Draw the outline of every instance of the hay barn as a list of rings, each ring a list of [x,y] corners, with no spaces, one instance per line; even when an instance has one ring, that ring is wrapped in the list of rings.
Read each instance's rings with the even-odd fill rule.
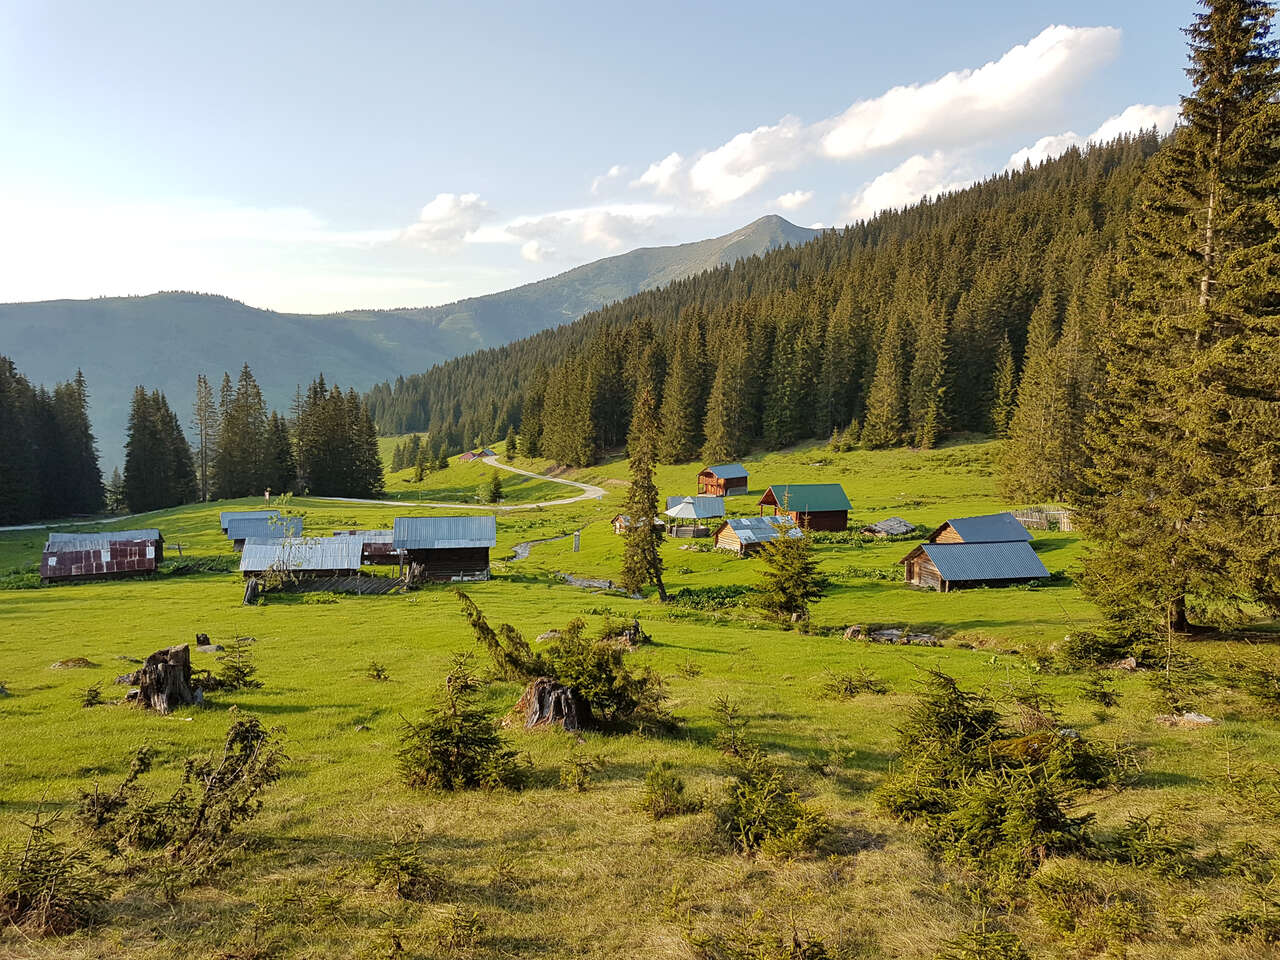
[[[48,583],[80,579],[105,578],[154,573],[163,558],[163,537],[157,528],[135,530],[57,534],[49,535],[42,554],[40,573],[42,581]]]
[[[1003,512],[995,514],[947,520],[928,535],[927,540],[932,543],[980,543],[1030,541],[1033,537],[1011,512]]]
[[[492,515],[460,516],[395,518],[393,545],[410,569],[410,578],[416,581],[419,577],[439,581],[486,580],[490,574],[490,551],[496,544],[496,518]]]
[[[732,518],[727,520],[714,532],[714,544],[716,548],[734,552],[741,556],[747,556],[758,551],[766,544],[782,536],[793,537],[803,536],[803,532],[786,516]]]
[[[394,531],[390,530],[334,530],[334,536],[351,536],[360,539],[362,543],[362,563],[372,565],[394,565],[400,562],[399,554],[393,546]]]
[[[244,545],[240,566],[241,573],[247,578],[261,575],[269,571],[285,572],[300,578],[350,576],[358,573],[361,565],[362,543],[354,537],[290,537],[268,541],[252,541]]]
[[[264,510],[238,511],[221,511],[220,516],[220,527],[223,533],[227,535],[229,521],[235,519],[243,520],[252,519],[267,519],[281,516],[280,511],[276,509],[266,509]]]
[[[905,567],[906,582],[945,593],[958,588],[984,586],[1000,587],[1046,578],[1050,575],[1028,542],[1022,541],[998,541],[994,542],[930,542],[918,545],[901,562]]]

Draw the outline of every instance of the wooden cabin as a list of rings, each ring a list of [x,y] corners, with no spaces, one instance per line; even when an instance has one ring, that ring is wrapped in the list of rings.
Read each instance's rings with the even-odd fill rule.
[[[49,583],[85,579],[109,578],[154,573],[163,558],[163,537],[158,529],[149,528],[136,530],[63,534],[50,534],[42,552],[40,571],[42,582]]]
[[[906,582],[918,586],[945,592],[960,588],[981,586],[1000,587],[1047,578],[1049,573],[1027,541],[997,541],[993,542],[928,542],[919,545],[900,561],[904,565]]]
[[[804,533],[786,516],[731,518],[720,525],[714,533],[714,546],[718,549],[731,551],[741,556],[747,556],[760,550],[764,545],[777,539],[781,536],[800,537]]]
[[[220,516],[220,528],[224,535],[228,533],[228,524],[230,520],[267,519],[281,517],[281,512],[276,509],[266,509],[264,510],[236,511],[221,511]]]
[[[1029,542],[1033,537],[1011,512],[947,520],[926,537],[929,543],[960,543]]]
[[[787,484],[771,485],[759,501],[761,516],[765,515],[765,509],[771,507],[773,515],[788,515],[798,525],[813,531],[843,531],[848,529],[848,515],[851,505],[841,485],[829,483],[825,484]]]
[[[496,519],[493,515],[396,518],[394,526],[393,546],[410,568],[411,576],[445,582],[489,579],[490,574],[490,551],[496,544]]]
[[[697,486],[699,494],[718,496],[745,495],[748,491],[748,472],[742,464],[723,464],[704,468],[697,476]]]
[[[356,538],[347,536],[329,537],[289,537],[266,541],[251,541],[243,546],[240,569],[245,578],[261,576],[271,570],[302,579],[357,575],[361,566],[362,543]]]
[[[272,517],[241,517],[233,516],[227,519],[226,533],[236,552],[242,552],[247,542],[253,541],[261,543],[286,539],[302,537],[303,523],[302,517],[284,517],[277,515]]]
[[[620,514],[613,517],[611,522],[616,535],[624,535],[631,526],[631,519],[629,515]],[[665,521],[660,519],[656,521],[656,528],[660,533],[665,532],[666,528]]]
[[[394,531],[390,530],[360,530],[342,530],[334,531],[334,536],[351,536],[359,538],[362,544],[362,563],[369,565],[397,565],[401,560],[393,544]]]

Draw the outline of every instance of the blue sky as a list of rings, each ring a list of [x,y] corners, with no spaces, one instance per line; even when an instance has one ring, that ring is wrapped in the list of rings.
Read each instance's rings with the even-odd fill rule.
[[[0,302],[189,289],[226,294],[258,306],[304,311],[434,304],[505,288],[628,249],[716,236],[770,212],[803,224],[838,225],[1063,149],[1091,135],[1172,122],[1185,81],[1182,27],[1195,10],[1186,2],[794,3],[683,4],[343,2],[163,3],[0,0]]]

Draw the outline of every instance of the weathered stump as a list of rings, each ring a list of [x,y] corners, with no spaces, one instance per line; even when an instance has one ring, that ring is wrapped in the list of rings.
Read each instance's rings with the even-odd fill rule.
[[[249,605],[256,601],[259,593],[259,586],[256,578],[251,577],[247,579],[245,589],[242,605]]]
[[[578,731],[591,725],[592,717],[589,705],[570,688],[547,677],[540,677],[530,683],[514,708],[525,716],[524,726],[527,730],[554,724],[560,726],[567,731]]]
[[[201,698],[192,685],[192,673],[188,646],[184,644],[158,651],[149,656],[136,674],[139,686],[138,703],[165,715],[178,707],[194,705]]]

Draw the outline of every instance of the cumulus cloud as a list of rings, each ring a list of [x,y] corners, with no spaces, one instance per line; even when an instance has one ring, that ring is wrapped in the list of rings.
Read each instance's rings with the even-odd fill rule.
[[[476,193],[455,194],[451,193],[438,193],[435,198],[423,207],[416,222],[403,230],[400,238],[406,242],[437,253],[454,251],[484,223],[494,218],[494,213]]]
[[[934,196],[960,189],[974,182],[973,172],[965,161],[940,151],[935,151],[928,155],[913,155],[894,168],[881,174],[862,187],[849,207],[848,216],[852,219],[867,219],[884,210],[898,209],[915,203],[926,196]]]
[[[777,205],[786,210],[791,211],[795,210],[809,203],[814,197],[814,191],[810,190],[796,190],[780,195],[775,201]]]
[[[633,245],[645,237],[656,222],[673,211],[671,205],[652,203],[615,203],[560,210],[545,214],[519,217],[504,223],[485,226],[468,235],[467,242],[519,245],[523,259],[535,262],[558,258],[597,255],[601,252],[612,253]]]
[[[926,142],[936,147],[971,142],[974,136],[1015,129],[1040,113],[1083,76],[1117,53],[1121,31],[1110,27],[1050,26],[1026,43],[1013,47],[998,59],[976,68],[950,72],[932,82],[894,87],[875,98],[857,101],[838,115],[807,125],[793,116],[736,135],[721,146],[698,154],[690,163],[675,152],[654,163],[631,186],[652,188],[657,194],[683,196],[708,206],[721,206],[754,192],[773,176],[817,157],[845,160],[895,148],[917,148]]]
[[[1088,143],[1105,143],[1123,134],[1132,134],[1141,130],[1155,128],[1162,134],[1166,134],[1172,130],[1178,118],[1178,107],[1171,105],[1160,106],[1140,104],[1134,104],[1103,122],[1092,134],[1082,137],[1073,131],[1042,137],[1032,145],[1016,151],[1010,158],[1006,167],[1007,171],[1021,169],[1028,161],[1033,167],[1047,159],[1059,156],[1072,147],[1081,147]]]
[[[592,181],[590,190],[593,195],[599,193],[601,189],[611,183],[620,179],[626,172],[626,167],[615,163],[607,172],[595,177]]]

